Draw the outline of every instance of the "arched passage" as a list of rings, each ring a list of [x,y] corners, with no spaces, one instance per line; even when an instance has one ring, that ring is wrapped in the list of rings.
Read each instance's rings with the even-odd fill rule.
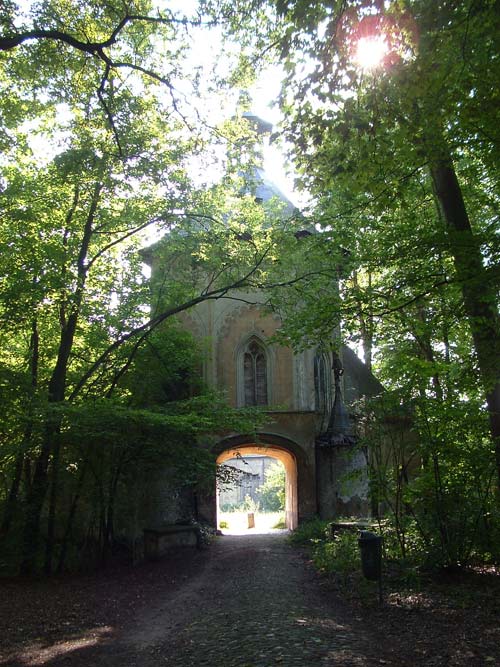
[[[273,445],[266,445],[254,443],[244,443],[224,450],[217,456],[217,464],[221,464],[229,460],[240,456],[243,458],[250,455],[267,456],[279,460],[283,465],[285,469],[285,523],[287,528],[291,530],[295,529],[298,524],[298,517],[297,462],[295,456],[290,452],[280,447]]]

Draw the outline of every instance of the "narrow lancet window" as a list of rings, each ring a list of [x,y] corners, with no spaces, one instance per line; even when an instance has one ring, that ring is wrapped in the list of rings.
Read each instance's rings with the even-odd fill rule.
[[[317,354],[314,359],[314,375],[315,397],[315,403],[316,411],[324,413],[327,405],[328,389],[325,358],[323,354]]]
[[[267,382],[267,359],[265,349],[256,340],[251,340],[248,344],[243,355],[244,387],[245,405],[252,406],[267,405],[268,401]]]

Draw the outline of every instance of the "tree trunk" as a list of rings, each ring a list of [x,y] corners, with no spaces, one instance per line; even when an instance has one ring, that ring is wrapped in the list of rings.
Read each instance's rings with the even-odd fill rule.
[[[70,316],[60,318],[61,332],[56,363],[49,381],[48,390],[49,411],[51,406],[61,404],[65,399],[66,383],[69,360],[72,349],[88,272],[87,259],[89,247],[93,232],[93,225],[103,184],[99,182],[95,184],[81,240],[77,262],[77,283],[74,291],[69,300],[71,307]],[[27,509],[25,519],[21,573],[25,575],[32,574],[35,570],[40,537],[40,519],[48,488],[48,468],[54,445],[59,437],[61,416],[48,413],[43,442],[35,467],[32,486],[27,499]]]
[[[48,487],[48,468],[54,444],[59,436],[61,416],[48,413],[44,436],[40,453],[36,461],[31,490],[27,499],[27,508],[24,532],[23,555],[21,566],[21,573],[25,575],[32,574],[36,568],[36,562],[40,533],[40,518]],[[64,400],[67,368],[77,322],[77,314],[72,314],[68,321],[68,325],[61,333],[57,362],[51,377],[48,390],[49,406],[60,403]]]
[[[33,318],[32,325],[32,331],[29,348],[30,354],[31,394],[29,398],[28,413],[28,422],[25,428],[22,442],[16,460],[14,475],[8,497],[6,502],[2,524],[0,528],[0,539],[5,538],[9,531],[13,519],[24,468],[29,465],[26,459],[26,453],[31,442],[33,430],[32,411],[32,400],[37,387],[38,379],[39,349],[39,338],[37,320]],[[27,485],[27,492],[30,485]]]
[[[465,309],[472,335],[482,383],[484,388],[489,416],[490,430],[495,449],[497,469],[497,483],[500,490],[500,326],[495,291],[487,278],[479,245],[473,233],[460,186],[451,158],[447,156],[431,160],[430,170],[439,210],[447,227],[450,249],[454,262],[456,273],[461,286]]]
[[[60,438],[58,437],[53,449],[52,460],[51,490],[50,495],[46,546],[44,570],[49,576],[52,572],[52,565],[54,549],[55,535],[56,508],[59,491],[59,473],[60,451]]]
[[[85,478],[87,466],[87,461],[84,461],[79,477],[75,494],[73,498],[67,519],[58,562],[57,569],[58,574],[62,572],[64,568],[69,540],[72,529],[74,517],[75,516]]]
[[[4,539],[8,535],[12,521],[14,516],[18,493],[20,486],[24,464],[24,454],[21,450],[16,457],[16,461],[14,475],[6,502],[1,526],[0,527],[0,541]]]
[[[357,274],[355,271],[352,278],[354,287],[353,291],[357,307],[361,338],[363,349],[364,362],[367,369],[371,372],[372,366],[373,336],[373,315],[371,307],[371,300],[372,276],[370,272],[368,275],[368,292],[369,306],[365,312],[363,305],[363,300],[361,296],[361,291],[358,280]]]

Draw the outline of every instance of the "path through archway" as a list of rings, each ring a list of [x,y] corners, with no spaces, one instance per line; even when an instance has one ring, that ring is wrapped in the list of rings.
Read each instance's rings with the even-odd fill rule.
[[[262,456],[274,458],[282,463],[285,469],[285,524],[287,529],[294,530],[298,524],[298,505],[297,482],[297,463],[294,455],[284,449],[274,446],[265,446],[249,443],[224,450],[217,458],[217,464],[222,464],[231,459],[239,457],[252,456]]]

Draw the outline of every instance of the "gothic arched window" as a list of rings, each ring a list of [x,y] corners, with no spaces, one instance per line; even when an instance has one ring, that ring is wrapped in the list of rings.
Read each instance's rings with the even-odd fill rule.
[[[318,353],[314,359],[314,376],[315,398],[315,403],[316,411],[321,412],[325,412],[328,396],[328,387],[326,366],[324,354]]]
[[[248,343],[244,350],[243,357],[244,402],[244,404],[248,406],[268,405],[267,374],[267,356],[264,348],[256,339],[251,339]]]

